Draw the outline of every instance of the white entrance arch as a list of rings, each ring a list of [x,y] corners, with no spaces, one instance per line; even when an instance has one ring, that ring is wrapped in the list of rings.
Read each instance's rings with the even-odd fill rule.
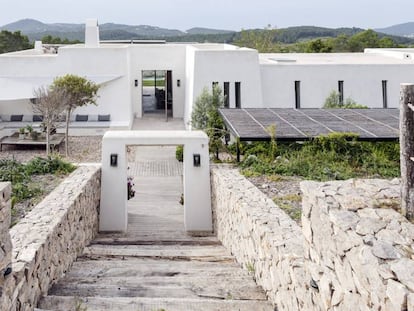
[[[102,162],[101,195],[99,227],[99,231],[120,232],[126,232],[128,222],[127,199],[127,166],[126,145],[184,145],[183,179],[184,197],[184,223],[186,232],[212,232],[212,216],[211,207],[208,138],[204,132],[198,131],[107,131],[103,137],[102,144]]]

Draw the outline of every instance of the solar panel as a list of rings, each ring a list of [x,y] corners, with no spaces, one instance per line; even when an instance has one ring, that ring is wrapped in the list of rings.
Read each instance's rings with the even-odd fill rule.
[[[271,140],[268,131],[269,126],[276,125],[276,139],[281,140],[306,140],[320,135],[335,132],[345,133],[350,132],[358,134],[360,139],[367,140],[397,140],[399,137],[399,109],[316,109],[266,108],[253,108],[249,109],[220,109],[220,113],[223,117],[225,123],[232,133],[242,141]]]

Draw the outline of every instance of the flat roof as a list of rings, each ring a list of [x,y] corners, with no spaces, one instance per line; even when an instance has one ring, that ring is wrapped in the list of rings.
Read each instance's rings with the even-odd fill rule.
[[[404,59],[400,59],[373,53],[259,53],[259,60],[260,64],[273,65],[342,65],[363,64],[372,65],[397,64],[401,64],[405,65],[410,64],[414,64],[414,60]]]
[[[270,141],[270,136],[266,128],[272,125],[276,125],[276,139],[282,141],[301,141],[310,139],[323,134],[327,134],[335,132],[344,133],[354,133],[358,134],[360,140],[374,140],[378,141],[395,140],[399,140],[399,109],[302,109],[280,108],[252,108],[250,109],[220,109],[219,111],[227,127],[232,133],[236,137],[243,141]]]

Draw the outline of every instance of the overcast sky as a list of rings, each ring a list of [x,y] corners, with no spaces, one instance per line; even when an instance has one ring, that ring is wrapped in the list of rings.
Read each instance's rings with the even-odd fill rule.
[[[379,28],[401,23],[414,21],[414,0],[266,0],[118,0],[112,1],[102,0],[0,0],[0,26],[24,18],[32,18],[48,23],[56,22],[83,23],[86,18],[98,18],[99,23],[111,22],[138,25],[143,24],[185,30],[196,26],[234,30],[254,28],[262,28],[270,24],[278,28],[290,26],[309,25],[332,27],[346,27]]]

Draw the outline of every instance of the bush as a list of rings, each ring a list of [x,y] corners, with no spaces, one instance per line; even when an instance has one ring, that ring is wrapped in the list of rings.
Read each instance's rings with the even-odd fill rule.
[[[17,203],[26,199],[35,197],[41,194],[42,192],[41,188],[31,184],[31,175],[58,174],[67,174],[73,171],[76,167],[56,156],[52,157],[50,156],[47,158],[36,157],[26,164],[25,165],[13,159],[14,160],[5,159],[0,161],[0,181],[10,181],[12,185],[12,202]]]
[[[37,157],[28,162],[25,166],[25,170],[28,175],[53,174],[55,173],[62,174],[66,174],[72,172],[76,167],[70,163],[64,161],[58,156],[49,156],[46,158]]]
[[[184,146],[182,145],[178,145],[176,148],[176,158],[179,162],[183,162],[183,158]]]
[[[338,92],[334,91],[332,91],[325,100],[325,102],[323,106],[323,108],[328,109],[338,108],[349,109],[365,109],[369,108],[367,106],[358,104],[356,101],[349,97],[345,99],[344,103],[340,101],[340,96]]]
[[[301,143],[279,143],[275,157],[269,154],[270,143],[261,142],[244,145],[243,151],[246,159],[239,164],[243,174],[250,176],[261,175],[277,175],[300,176],[306,179],[319,180],[340,180],[358,177],[362,178],[377,177],[389,178],[398,177],[400,173],[399,164],[399,142],[363,142],[357,140],[357,135],[350,133],[333,133],[328,135],[322,135],[312,140]]]

